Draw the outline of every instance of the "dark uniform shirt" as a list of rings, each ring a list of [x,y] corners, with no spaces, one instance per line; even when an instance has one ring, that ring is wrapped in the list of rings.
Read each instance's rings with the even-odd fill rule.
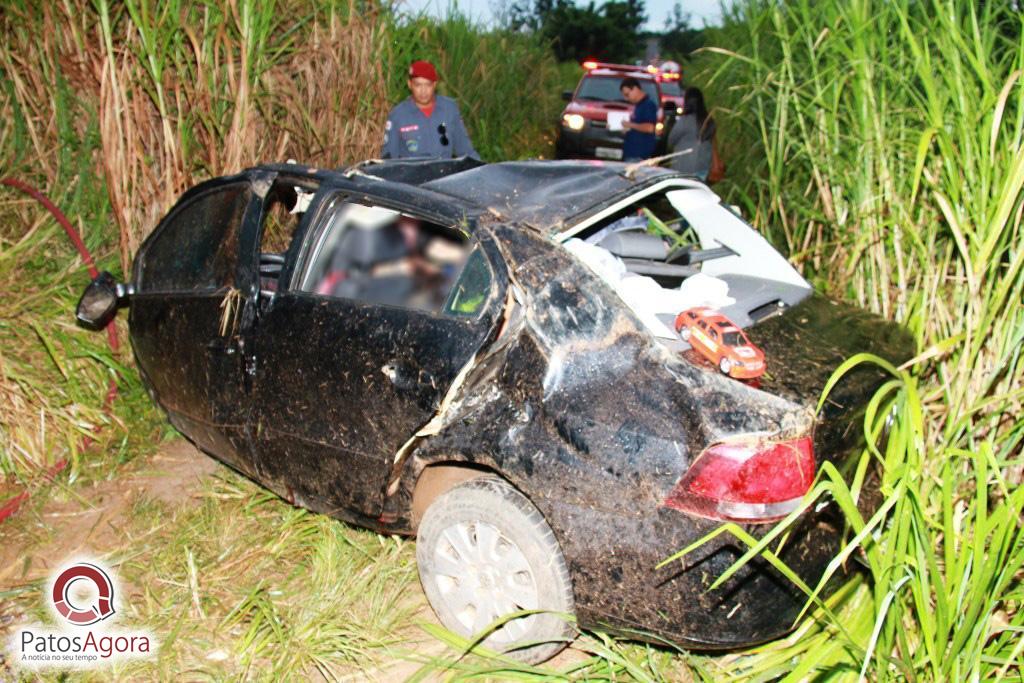
[[[625,134],[623,145],[623,160],[630,160],[645,159],[651,157],[655,150],[656,144],[656,135],[652,133],[644,133],[630,128]],[[630,118],[631,123],[648,123],[656,125],[658,111],[657,107],[650,97],[646,96],[635,105]]]
[[[462,156],[479,157],[472,145],[455,101],[448,97],[436,96],[433,110],[428,118],[410,97],[392,108],[386,123],[381,158],[452,158]]]

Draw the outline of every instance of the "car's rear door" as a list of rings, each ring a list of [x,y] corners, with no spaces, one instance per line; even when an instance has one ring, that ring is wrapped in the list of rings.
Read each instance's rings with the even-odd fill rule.
[[[465,294],[457,305],[450,296],[443,309],[431,312],[393,303],[385,304],[352,298],[342,293],[322,294],[323,287],[309,284],[308,272],[333,218],[351,198],[342,192],[318,198],[299,239],[302,246],[289,252],[290,286],[284,286],[262,307],[255,334],[256,365],[251,431],[263,480],[274,490],[307,507],[341,516],[378,516],[395,452],[435,414],[453,381],[491,334],[500,308],[500,280],[493,276],[495,264],[472,239],[466,246],[470,256],[456,283]],[[362,196],[357,200],[371,211],[385,207],[385,203]]]
[[[131,298],[130,325],[133,346],[140,369],[159,404],[167,411],[173,424],[201,448],[245,472],[252,472],[251,462],[246,459],[247,439],[245,432],[247,405],[243,380],[243,356],[235,323],[241,313],[238,283],[239,246],[242,233],[253,226],[258,205],[249,176],[239,176],[192,190],[174,207],[140,249],[136,262],[135,293]]]

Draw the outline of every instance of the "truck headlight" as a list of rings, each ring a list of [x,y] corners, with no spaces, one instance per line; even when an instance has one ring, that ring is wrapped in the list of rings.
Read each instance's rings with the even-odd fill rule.
[[[567,128],[574,131],[578,131],[582,130],[585,124],[585,120],[583,116],[578,114],[565,114],[563,117],[563,125]]]

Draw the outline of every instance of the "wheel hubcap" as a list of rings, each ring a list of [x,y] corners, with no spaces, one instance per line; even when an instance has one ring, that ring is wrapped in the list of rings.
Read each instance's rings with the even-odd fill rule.
[[[478,521],[458,523],[444,530],[433,554],[436,580],[442,598],[461,625],[471,634],[478,634],[500,617],[516,611],[538,609],[538,594],[535,577],[522,551],[493,525]],[[531,615],[509,621],[488,637],[501,642],[512,642],[524,637],[537,615]]]

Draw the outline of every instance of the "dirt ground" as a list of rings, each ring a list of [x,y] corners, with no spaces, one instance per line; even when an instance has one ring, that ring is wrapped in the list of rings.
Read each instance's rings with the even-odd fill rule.
[[[165,444],[152,455],[139,458],[121,468],[115,477],[71,486],[62,491],[51,492],[46,502],[30,502],[12,518],[0,524],[0,596],[13,594],[51,578],[58,565],[74,557],[116,557],[130,551],[134,540],[130,521],[134,506],[141,500],[157,500],[172,514],[200,497],[201,492],[209,488],[210,479],[226,472],[226,468],[181,438]],[[408,661],[394,661],[372,671],[363,670],[360,676],[380,680],[404,680],[417,672],[421,665]],[[444,644],[418,631],[405,645],[413,653],[427,657],[444,656]],[[26,618],[25,610],[0,607],[0,639],[6,640],[11,630]],[[416,619],[438,624],[416,582],[408,599],[413,604]],[[586,654],[569,648],[548,664],[559,669],[582,660]],[[123,601],[144,600],[144,592],[126,582],[119,580]]]
[[[143,495],[173,506],[185,504],[202,486],[203,479],[222,467],[217,462],[201,453],[185,440],[174,440],[151,456],[139,459],[117,478],[69,488],[65,500],[50,499],[39,511],[30,502],[4,524],[9,529],[0,529],[0,534],[9,537],[0,548],[0,590],[49,577],[58,564],[71,557],[83,554],[91,556],[104,555],[122,547],[127,540],[123,524],[134,500]],[[9,530],[14,531],[10,536],[1,533]]]

